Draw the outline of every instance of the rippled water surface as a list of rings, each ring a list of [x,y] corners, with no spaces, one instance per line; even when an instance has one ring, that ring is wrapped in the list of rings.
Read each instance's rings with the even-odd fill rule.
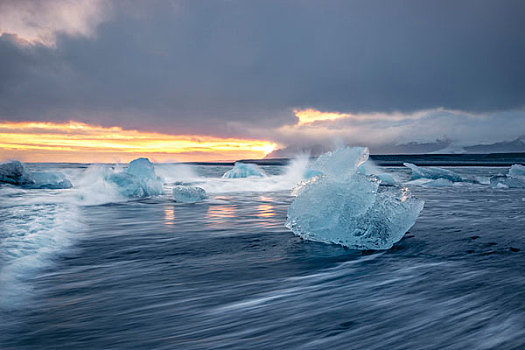
[[[188,167],[166,166],[157,170],[166,180],[166,195],[139,200],[116,200],[103,185],[94,188],[86,185],[98,182],[96,170],[63,165],[61,170],[68,174],[76,188],[69,190],[25,190],[7,186],[0,187],[0,349],[423,349],[524,349],[525,345],[525,189],[493,189],[485,183],[489,176],[507,169],[478,167],[452,169],[481,180],[481,184],[463,183],[438,188],[408,185],[426,204],[415,226],[389,251],[361,252],[334,245],[303,241],[285,228],[286,211],[293,198],[289,193],[296,179],[282,167],[267,167],[268,179],[219,179],[228,167],[214,166]],[[210,199],[196,204],[173,203],[169,187],[178,182],[192,182],[207,189]],[[394,167],[388,170],[403,181],[408,181],[408,169]]]

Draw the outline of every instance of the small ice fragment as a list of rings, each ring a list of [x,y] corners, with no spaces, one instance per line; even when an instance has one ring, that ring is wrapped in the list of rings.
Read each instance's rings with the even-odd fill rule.
[[[433,179],[438,179],[440,178],[447,179],[453,182],[459,182],[463,181],[462,177],[456,173],[449,170],[436,167],[431,167],[427,168],[419,167],[411,163],[404,163],[404,165],[412,170],[411,180],[414,180],[422,178]]]
[[[224,178],[228,178],[232,179],[237,178],[245,178],[254,176],[257,177],[262,177],[266,176],[263,170],[259,168],[256,164],[250,164],[246,163],[236,162],[233,168],[226,172],[222,177]]]
[[[173,189],[173,196],[175,201],[185,203],[194,203],[199,202],[207,198],[208,198],[206,192],[203,188],[190,186],[175,186]]]

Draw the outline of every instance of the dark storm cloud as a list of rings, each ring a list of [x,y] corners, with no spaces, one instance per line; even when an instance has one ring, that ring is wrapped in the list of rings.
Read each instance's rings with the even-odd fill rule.
[[[19,45],[9,34],[0,37],[0,119],[17,120],[75,120],[166,131],[209,133],[226,135],[231,132],[228,123],[244,122],[268,128],[295,121],[291,109],[308,107],[345,112],[408,112],[439,107],[476,112],[517,109],[525,105],[525,3],[518,1],[198,1],[114,2],[108,21],[98,24],[95,37],[69,36],[58,33],[55,47]]]

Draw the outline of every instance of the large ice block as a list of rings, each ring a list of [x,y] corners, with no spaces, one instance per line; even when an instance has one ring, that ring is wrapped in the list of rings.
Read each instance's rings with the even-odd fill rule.
[[[398,186],[386,187],[379,187],[380,180],[373,176],[368,176],[357,171],[357,167],[368,159],[368,149],[346,147],[320,157],[322,161],[317,164],[316,169],[323,169],[325,175],[302,183],[300,188],[296,190],[297,196],[289,208],[286,226],[301,238],[328,243],[334,243],[357,249],[387,249],[402,238],[405,233],[413,226],[425,202],[412,196],[407,188]]]

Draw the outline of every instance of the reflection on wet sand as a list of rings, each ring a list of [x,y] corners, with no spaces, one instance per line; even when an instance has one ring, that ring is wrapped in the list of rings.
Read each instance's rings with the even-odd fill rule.
[[[164,224],[167,225],[173,225],[174,223],[175,216],[173,207],[166,207],[164,210]]]
[[[212,226],[219,226],[231,223],[231,219],[236,216],[236,206],[229,204],[219,205],[210,205],[207,212],[206,217],[208,223]]]
[[[261,218],[270,218],[274,216],[275,216],[274,208],[272,205],[268,204],[261,204],[257,206],[257,216]]]

